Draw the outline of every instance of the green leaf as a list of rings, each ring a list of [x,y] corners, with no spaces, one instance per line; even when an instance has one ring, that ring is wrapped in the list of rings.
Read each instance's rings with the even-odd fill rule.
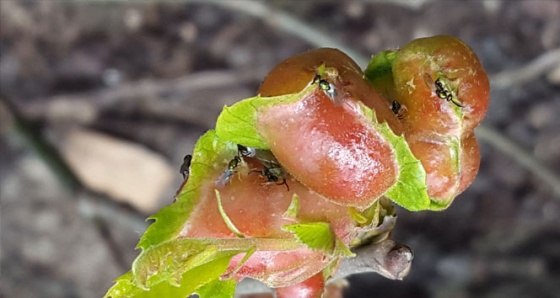
[[[291,94],[272,97],[264,97],[258,96],[242,100],[230,107],[225,106],[217,120],[216,127],[216,134],[221,138],[235,143],[254,148],[267,150],[271,148],[257,130],[256,116],[259,109],[266,106],[294,102],[301,98],[305,93],[316,87],[314,85],[304,89],[298,93]]]
[[[372,57],[364,73],[365,78],[369,81],[375,80],[379,78],[384,77],[388,75],[392,75],[392,66],[393,62],[397,56],[398,51],[391,50],[383,51]]]
[[[250,147],[262,149],[269,149],[264,139],[257,132],[255,120],[256,107],[251,104],[254,103],[262,103],[262,97],[258,96],[251,98],[245,99],[237,103],[230,107],[225,106],[217,119],[216,127],[216,131],[219,136],[227,140]]]
[[[115,284],[110,288],[104,297],[105,298],[131,297],[134,295],[134,297],[142,297],[140,294],[144,291],[136,287],[132,280],[133,276],[131,271],[128,272],[119,277],[115,280]]]
[[[412,153],[408,144],[403,136],[396,135],[390,128],[387,123],[378,123],[376,119],[374,111],[362,104],[362,109],[364,113],[371,121],[377,131],[391,144],[399,166],[399,175],[397,181],[384,195],[397,204],[410,211],[419,211],[428,209],[430,205],[430,199],[428,195],[426,183],[426,173],[421,163]]]
[[[317,222],[315,223],[295,224],[289,225],[285,225],[281,228],[292,233],[293,233],[296,238],[303,244],[314,250],[320,250],[325,252],[328,254],[332,254],[334,250],[336,237],[331,228],[329,224],[324,222]]]
[[[244,257],[233,271],[226,274],[225,278],[232,276],[253,253],[258,250],[273,251],[286,251],[298,249],[301,245],[296,239],[248,238],[214,239],[209,238],[205,239],[176,239],[148,249],[139,256],[133,265],[133,273],[129,272],[118,278],[115,285],[110,289],[105,297],[138,297],[142,298],[173,297],[186,297],[200,290],[206,293],[212,293],[211,286],[203,287],[209,283],[214,283],[218,278],[223,278],[232,257],[241,253],[245,253]],[[211,297],[232,297],[230,296],[207,296]]]
[[[185,273],[181,281],[181,288],[185,290],[186,295],[180,297],[186,297],[191,294],[196,292],[199,288],[215,280],[219,279],[220,275],[224,273],[227,269],[231,259],[235,254],[231,253],[230,255],[226,254],[222,254],[220,257],[213,260],[200,266],[194,268]]]
[[[130,271],[120,277],[115,281],[115,285],[109,289],[108,293],[103,298],[149,298],[172,297],[186,297],[187,294],[181,288],[173,286],[168,283],[161,283],[155,286],[148,291],[143,290],[134,283],[132,273]]]
[[[378,123],[372,110],[361,103],[364,114],[370,119],[376,130],[382,134],[384,138],[390,142],[393,148],[399,164],[399,178],[397,183],[388,191],[387,196],[396,203],[409,210],[414,211],[425,210],[429,208],[430,202],[425,184],[426,173],[419,160],[414,157],[404,137],[395,135],[386,123]],[[232,142],[261,149],[269,149],[268,145],[257,131],[256,114],[261,107],[270,105],[294,102],[301,98],[304,94],[317,86],[310,86],[299,93],[275,97],[254,97],[243,100],[230,107],[225,107],[218,119],[216,130],[217,135]]]
[[[228,249],[219,246],[220,242],[210,239],[201,239],[188,238],[171,240],[143,251],[139,257],[134,262],[132,268],[136,283],[141,287],[145,289],[149,288],[161,282],[168,282],[176,286],[181,285],[181,277],[186,273],[195,268],[222,258],[230,258],[237,254],[248,251],[248,249]],[[218,275],[223,274],[223,270],[207,268]]]
[[[236,287],[237,281],[229,279],[224,281],[216,279],[201,287],[196,291],[200,298],[229,298],[234,296]]]
[[[200,198],[199,189],[203,182],[214,178],[219,171],[223,171],[222,167],[232,156],[237,154],[237,145],[233,143],[224,141],[216,136],[215,132],[211,130],[200,138],[194,148],[189,180],[177,197],[176,202],[164,208],[151,218],[156,220],[148,228],[140,240],[138,245],[143,251],[133,264],[133,270],[117,280],[115,285],[107,293],[113,297],[185,297],[193,292],[197,288],[213,279],[218,278],[226,269],[230,259],[236,254],[253,250],[255,242],[231,243],[221,239],[176,239],[180,232],[188,221],[190,215]]]
[[[355,257],[356,255],[350,250],[348,246],[343,243],[339,238],[336,238],[336,240],[334,252],[333,254],[336,256],[345,257]]]
[[[185,273],[178,282],[178,285],[174,285],[168,282],[161,282],[154,285],[147,290],[138,286],[134,279],[133,274],[129,272],[118,278],[115,285],[111,288],[105,296],[105,298],[149,298],[172,297],[187,297],[200,289],[200,297],[219,297],[228,298],[233,297],[236,281],[232,280],[226,281],[220,281],[219,277],[227,268],[231,258],[234,254],[231,252],[228,254],[222,254],[217,258],[193,268]],[[212,288],[217,285],[219,288]],[[222,292],[220,295],[214,294]]]
[[[348,210],[349,214],[353,221],[357,223],[361,226],[365,225],[368,221],[368,219],[364,214],[354,207],[349,207]],[[368,209],[369,209],[374,206],[377,206],[377,203],[374,203],[373,205],[367,208]]]
[[[425,184],[425,171],[419,162],[413,158],[409,158],[408,153],[404,152],[399,163],[401,167],[401,172],[398,185],[395,185],[386,195],[399,205],[411,211],[430,210],[441,210],[445,209],[450,205],[454,198],[455,194],[447,200],[434,200],[429,198]],[[398,100],[394,83],[394,78],[392,70],[394,61],[398,54],[398,51],[384,51],[372,57],[364,73],[367,81],[386,98],[390,100]],[[459,141],[449,144],[457,166],[459,170],[459,156],[461,146]],[[457,95],[452,91],[456,89],[450,81],[444,77],[440,76],[436,78],[442,80],[446,89],[451,91],[455,102],[458,102]],[[454,104],[451,105],[456,116],[463,121],[463,110]],[[402,144],[395,148],[398,151],[410,151],[409,147]],[[417,170],[418,165],[423,171]]]
[[[295,220],[299,211],[300,206],[299,199],[298,195],[294,193],[290,204],[288,208],[284,214],[283,215],[284,218],[293,219]]]
[[[372,57],[364,73],[364,78],[386,99],[392,101],[397,99],[392,70],[392,65],[399,51],[386,50]]]
[[[137,246],[139,248],[146,249],[152,246],[174,238],[179,234],[199,200],[199,188],[203,181],[210,179],[220,168],[216,169],[214,165],[219,164],[228,159],[223,156],[232,156],[237,154],[237,149],[236,144],[224,141],[218,138],[213,130],[212,129],[198,139],[193,151],[193,157],[191,163],[189,179],[182,191],[178,194],[176,202],[163,208],[156,214],[149,218],[156,220],[147,229],[141,238]]]
[[[392,206],[389,200],[385,197],[380,197],[376,202],[369,207],[362,211],[359,210],[353,207],[349,207],[348,211],[351,217],[360,227],[373,226],[377,226],[380,219],[386,211],[385,207],[382,203],[386,203],[391,206]]]
[[[395,136],[392,131],[386,136],[393,146],[399,166],[399,177],[397,183],[388,190],[384,195],[394,202],[410,211],[420,211],[428,209],[430,204],[430,200],[427,189],[426,182],[426,173],[421,163],[412,153],[403,136]],[[390,131],[387,125],[385,124],[386,128]]]

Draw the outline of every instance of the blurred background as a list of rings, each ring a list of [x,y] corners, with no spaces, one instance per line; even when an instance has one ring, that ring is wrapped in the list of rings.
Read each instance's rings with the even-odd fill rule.
[[[138,252],[134,248],[146,225],[141,220],[171,202],[182,180],[178,169],[200,135],[212,127],[223,106],[254,95],[261,80],[275,64],[292,55],[319,46],[341,47],[364,67],[368,56],[385,49],[396,48],[415,38],[440,34],[454,34],[472,47],[479,56],[492,81],[492,101],[479,138],[482,154],[481,170],[475,182],[444,212],[409,213],[402,209],[392,238],[410,246],[416,252],[410,276],[397,283],[371,273],[352,277],[344,297],[560,297],[560,116],[560,0],[418,1],[176,1],[167,3],[108,1],[1,1],[0,6],[0,185],[1,212],[0,297],[101,297],[111,285],[113,279],[128,270]]]

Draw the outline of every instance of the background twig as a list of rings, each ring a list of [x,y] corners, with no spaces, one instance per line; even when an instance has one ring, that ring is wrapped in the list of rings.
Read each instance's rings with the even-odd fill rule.
[[[491,75],[491,86],[494,88],[508,88],[517,85],[523,84],[539,76],[548,71],[560,66],[560,48],[556,48],[544,53],[529,63],[521,67],[509,70],[505,70],[497,74]]]
[[[519,164],[534,174],[543,181],[550,186],[557,198],[560,198],[560,177],[550,170],[539,161],[524,150],[518,145],[491,127],[485,126],[480,126],[475,129],[478,138],[488,143],[501,152],[511,157]]]

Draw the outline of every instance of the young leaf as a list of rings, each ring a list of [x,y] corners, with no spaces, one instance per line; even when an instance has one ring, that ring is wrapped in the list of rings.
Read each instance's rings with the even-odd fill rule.
[[[219,246],[217,240],[207,239],[190,239],[181,239],[171,240],[145,250],[133,263],[132,270],[136,283],[142,288],[147,289],[161,282],[168,282],[175,285],[179,285],[182,277],[185,273],[195,268],[222,258],[230,258],[237,254],[248,251],[248,249],[225,249]],[[220,275],[223,271],[219,272],[211,267],[206,270],[212,270]]]
[[[386,50],[379,53],[373,56],[368,64],[367,68],[364,72],[364,77],[370,82],[380,78],[382,78],[388,75],[392,75],[392,64],[397,55],[397,51],[390,50]]]
[[[232,254],[222,254],[220,257],[200,266],[194,268],[185,273],[181,281],[181,287],[187,295],[181,296],[172,296],[175,297],[187,297],[191,294],[195,293],[200,288],[209,283],[219,280],[221,274],[225,272],[231,259],[236,254],[230,253]],[[217,296],[202,296],[199,298],[212,298]],[[234,297],[232,296],[220,296],[223,297]],[[170,296],[161,296],[165,298]]]
[[[363,225],[367,223],[368,219],[367,217],[362,214],[359,210],[354,207],[349,207],[348,210],[349,214],[354,221],[360,225]],[[378,205],[375,202],[372,206],[372,207]],[[368,207],[368,209],[371,208],[371,207]]]
[[[187,295],[183,289],[172,285],[168,283],[161,283],[153,287],[148,291],[142,289],[136,285],[133,280],[132,272],[129,271],[117,279],[114,284],[103,298],[149,298],[172,297],[183,297]]]
[[[150,296],[146,295],[142,296],[142,293],[149,293],[136,286],[133,280],[133,276],[131,271],[129,271],[122,275],[115,280],[115,284],[109,289],[104,298],[109,298],[132,297],[144,297],[146,298]]]
[[[332,254],[335,246],[335,241],[336,237],[331,228],[329,224],[324,222],[318,222],[314,223],[296,224],[290,225],[286,225],[282,228],[287,231],[292,232],[297,239],[303,244],[314,250],[319,250],[323,251],[328,254]]]
[[[404,138],[393,133],[386,122],[381,124],[377,122],[374,112],[363,104],[360,104],[362,111],[370,120],[376,131],[380,133],[384,138],[390,142],[396,155],[400,170],[399,179],[397,183],[392,186],[387,195],[398,204],[409,210],[415,211],[428,209],[430,202],[425,185],[425,172],[420,163],[412,154]],[[218,135],[233,142],[265,149],[269,149],[270,145],[265,143],[265,141],[256,129],[255,115],[262,107],[294,102],[304,97],[309,88],[305,88],[302,92],[288,95],[267,98],[257,97],[246,99],[229,108],[224,109],[218,120],[216,131]],[[242,118],[245,124],[237,125]],[[247,131],[247,126],[251,126],[251,130]],[[250,136],[249,140],[246,136]]]
[[[391,145],[371,123],[371,119],[363,115],[360,110],[360,103],[347,95],[343,104],[336,104],[323,89],[318,87],[302,96],[297,102],[267,107],[259,110],[258,121],[259,131],[271,145],[271,150],[282,166],[297,180],[307,187],[331,201],[343,206],[353,206],[359,209],[366,209],[380,196],[396,182],[398,169]]]
[[[152,246],[174,238],[181,230],[199,200],[199,188],[202,182],[210,177],[216,170],[213,165],[218,164],[222,161],[224,154],[238,151],[235,144],[224,141],[218,138],[212,129],[202,136],[201,136],[194,147],[189,179],[184,188],[177,196],[177,201],[172,204],[165,207],[156,214],[148,218],[156,220],[147,229],[141,238],[137,246],[139,248],[146,249]]]
[[[229,279],[225,280],[214,279],[210,282],[199,288],[196,292],[200,298],[229,298],[233,297],[235,292],[237,281]]]
[[[194,207],[200,199],[200,187],[205,180],[214,178],[216,171],[222,171],[215,167],[224,163],[225,156],[237,154],[237,145],[218,138],[213,131],[209,131],[199,139],[194,149],[190,177],[187,183],[177,197],[177,201],[163,209],[152,218],[156,220],[147,230],[141,239],[138,245],[143,251],[133,264],[133,271],[120,278],[108,294],[112,297],[160,297],[158,293],[165,297],[186,296],[205,283],[220,276],[226,269],[230,259],[236,254],[253,249],[252,243],[246,243],[238,247],[234,244],[224,246],[222,242],[211,239],[176,239],[179,233],[187,222]]]
[[[298,195],[294,193],[290,205],[286,211],[283,215],[284,218],[295,219],[299,210],[300,206],[299,199]]]
[[[200,298],[211,298],[215,297],[224,298],[231,298],[235,289],[231,290],[231,284],[235,285],[237,283],[231,280],[227,281],[220,281],[219,277],[226,270],[234,251],[227,254],[223,254],[216,258],[208,262],[194,268],[184,273],[176,285],[164,281],[151,286],[148,290],[140,288],[134,279],[132,272],[128,272],[117,279],[115,284],[108,292],[104,298],[149,298],[172,297],[187,297],[200,289]],[[218,292],[213,292],[212,287],[219,284]],[[207,283],[209,287],[204,287]],[[220,295],[215,293],[221,293]]]
[[[372,119],[372,123],[378,132],[382,134],[385,139],[389,141],[395,153],[399,168],[398,180],[384,195],[402,207],[410,211],[419,211],[428,209],[430,204],[430,199],[428,195],[426,184],[426,173],[421,163],[412,153],[408,144],[403,136],[396,135],[389,127],[387,123],[377,123],[374,112],[362,104],[362,109],[369,119]]]
[[[271,97],[264,97],[258,96],[242,100],[229,107],[225,106],[217,120],[216,127],[216,134],[221,138],[237,144],[241,144],[249,147],[268,150],[270,146],[258,132],[258,127],[256,121],[256,116],[258,111],[261,107],[278,104],[286,103],[290,103],[298,100],[304,93],[308,92],[309,87],[298,93]]]
[[[395,142],[392,142],[397,155],[397,159],[400,167],[398,182],[386,192],[384,195],[399,205],[410,211],[419,211],[426,210],[430,203],[430,199],[428,195],[426,184],[426,173],[419,160],[415,158],[403,137],[394,137]]]
[[[356,255],[352,252],[350,251],[349,247],[342,242],[338,237],[336,240],[334,252],[333,254],[336,256],[345,257],[355,257]]]
[[[392,69],[392,64],[397,55],[397,51],[386,50],[388,51],[383,51],[372,57],[364,73],[364,77],[383,97],[389,104],[398,99],[394,85]]]
[[[381,202],[384,200],[387,201],[389,200],[381,196],[373,205],[362,211],[357,210],[357,209],[352,207],[348,208],[348,211],[353,220],[361,227],[373,225],[377,225],[379,218],[384,210]]]

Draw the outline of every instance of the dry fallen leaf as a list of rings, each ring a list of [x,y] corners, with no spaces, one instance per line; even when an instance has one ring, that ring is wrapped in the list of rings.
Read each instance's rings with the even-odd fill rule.
[[[163,157],[137,144],[93,131],[81,129],[72,129],[62,143],[61,152],[71,167],[77,174],[84,184],[93,190],[106,194],[120,201],[126,202],[147,213],[153,212],[157,207],[158,199],[162,197],[163,193],[172,181],[176,171],[165,161]]]

